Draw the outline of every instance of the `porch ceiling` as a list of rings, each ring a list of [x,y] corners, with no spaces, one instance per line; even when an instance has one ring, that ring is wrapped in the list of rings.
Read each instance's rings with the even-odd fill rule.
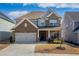
[[[41,28],[37,30],[45,30],[56,31],[61,31],[61,27],[55,27],[51,28]]]

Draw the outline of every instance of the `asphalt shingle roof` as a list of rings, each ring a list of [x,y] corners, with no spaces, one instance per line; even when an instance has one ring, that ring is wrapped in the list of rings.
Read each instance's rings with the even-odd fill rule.
[[[26,18],[31,19],[29,20],[34,20],[40,17],[46,13],[42,11],[34,11],[32,12],[31,12],[22,16],[21,16],[17,18],[16,19],[16,23],[18,23],[21,19]]]

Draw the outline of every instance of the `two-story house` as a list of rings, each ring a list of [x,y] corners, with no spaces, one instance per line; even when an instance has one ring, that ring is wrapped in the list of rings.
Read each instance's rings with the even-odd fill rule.
[[[61,27],[60,28],[61,24],[60,25],[61,18],[59,14],[57,14],[53,9],[52,11],[49,7],[48,11],[45,12],[41,11],[34,11],[24,15],[16,19],[16,24],[14,32],[15,40],[15,42],[28,42],[26,43],[30,42],[34,42],[45,41],[49,38],[55,39],[60,37]]]
[[[71,42],[77,44],[79,44],[79,31],[78,33],[79,27],[79,12],[66,12],[64,16],[64,19],[62,23],[62,27],[63,39],[66,41]]]

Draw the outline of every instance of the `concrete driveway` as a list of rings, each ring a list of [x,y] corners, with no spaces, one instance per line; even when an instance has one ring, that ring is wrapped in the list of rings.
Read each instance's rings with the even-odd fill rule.
[[[36,44],[9,44],[11,45],[6,48],[2,50],[0,50],[0,56],[50,56],[55,54],[42,53],[37,53],[33,52],[35,51],[35,45],[38,45]],[[39,42],[38,44],[40,44]]]
[[[29,55],[30,56],[35,55],[34,52],[35,44],[9,44],[11,45],[6,48],[0,51],[0,56],[28,56]]]

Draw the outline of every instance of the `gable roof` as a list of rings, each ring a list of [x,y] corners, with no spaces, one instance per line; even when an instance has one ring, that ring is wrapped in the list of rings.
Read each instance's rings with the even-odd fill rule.
[[[1,18],[12,23],[16,23],[12,20],[7,16],[1,12],[0,13],[0,18]]]
[[[47,12],[41,11],[33,11],[19,17],[15,19],[17,24],[21,19],[26,18],[28,18],[30,20],[36,20],[36,19],[45,17],[45,18],[50,16],[50,15],[54,14],[58,17],[61,18],[61,16],[53,9],[52,11],[52,8],[48,8]]]
[[[44,19],[50,17],[51,15],[55,15],[56,17],[61,18],[61,17],[54,9],[48,8],[48,10],[49,11],[45,12],[45,14],[40,17],[43,17]]]
[[[16,23],[18,23],[21,19],[26,18],[28,18],[30,20],[34,20],[45,14],[45,12],[41,11],[35,11],[31,12],[22,16],[21,16],[17,18],[16,19]]]
[[[27,18],[23,18],[23,20],[22,20],[16,24],[15,28],[19,26],[24,20],[26,20],[36,28],[39,28]]]
[[[40,18],[46,19],[48,15],[51,15],[52,13],[56,14],[57,17],[60,17],[56,12],[52,10],[52,11],[48,9],[48,11],[47,12],[39,11],[34,11],[24,15],[17,18],[16,19],[16,24],[20,23],[21,25],[20,21],[21,23],[24,18],[25,18],[29,20],[30,22],[31,23],[32,23],[31,20],[36,20],[37,18],[37,21],[39,17]],[[37,27],[36,23],[35,25],[34,23],[35,27]]]
[[[52,8],[48,7],[48,12],[50,13],[46,16],[49,17],[53,14],[54,14],[58,17],[61,18],[61,16]]]
[[[60,15],[56,14],[58,13],[51,12],[51,13],[46,16],[49,17],[50,17],[53,13],[56,17],[61,18]]]

